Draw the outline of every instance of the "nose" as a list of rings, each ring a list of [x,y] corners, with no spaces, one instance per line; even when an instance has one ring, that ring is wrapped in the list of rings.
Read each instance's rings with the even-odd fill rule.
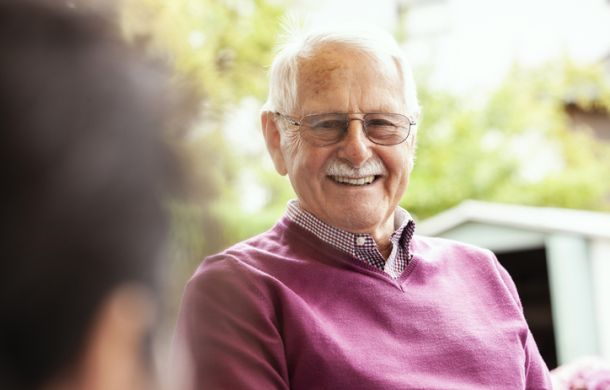
[[[344,138],[341,142],[339,153],[339,157],[343,158],[350,162],[355,167],[359,167],[372,156],[371,146],[371,142],[366,136],[364,131],[362,119],[358,118],[350,118],[349,124]]]

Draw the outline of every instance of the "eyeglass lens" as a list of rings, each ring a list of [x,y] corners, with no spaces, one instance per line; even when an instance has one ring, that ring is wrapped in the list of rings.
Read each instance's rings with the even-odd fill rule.
[[[384,113],[366,113],[363,118],[351,118],[348,114],[342,113],[330,114],[318,114],[305,116],[302,121],[301,125],[301,130],[306,138],[311,142],[321,145],[328,145],[340,141],[345,135],[349,126],[351,121],[355,120],[360,121],[367,136],[374,143],[385,145],[394,145],[402,142],[408,137],[411,123],[408,118],[400,114]]]

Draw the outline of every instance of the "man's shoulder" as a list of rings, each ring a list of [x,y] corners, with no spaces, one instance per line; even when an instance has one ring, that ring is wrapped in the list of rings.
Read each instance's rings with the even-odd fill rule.
[[[183,296],[183,307],[201,312],[221,310],[247,310],[271,310],[272,304],[270,300],[272,294],[270,290],[277,286],[276,266],[271,265],[276,259],[269,260],[272,256],[269,247],[269,241],[274,239],[273,228],[271,230],[235,244],[219,253],[206,257],[197,268],[186,284]]]
[[[411,247],[413,256],[418,260],[420,272],[443,273],[448,273],[454,275],[460,275],[473,283],[484,280],[487,286],[494,285],[509,292],[517,302],[517,295],[510,277],[491,250],[454,240],[444,238],[421,236],[414,236]]]
[[[217,263],[225,264],[223,263],[248,264],[255,263],[266,257],[284,250],[282,241],[281,237],[273,228],[265,232],[236,243],[217,253],[206,257],[199,268],[204,267]]]
[[[291,257],[291,251],[290,238],[287,237],[286,226],[279,223],[267,231],[232,245],[218,253],[206,257],[199,266],[190,281],[211,278],[223,278],[228,277],[233,278],[248,277],[254,274],[274,274],[276,269],[281,267],[283,260]]]
[[[455,240],[437,237],[415,235],[412,240],[410,247],[412,255],[420,261],[425,263],[442,264],[446,267],[452,265],[457,267],[466,265],[470,268],[495,268],[497,265],[497,260],[493,252],[488,249]]]

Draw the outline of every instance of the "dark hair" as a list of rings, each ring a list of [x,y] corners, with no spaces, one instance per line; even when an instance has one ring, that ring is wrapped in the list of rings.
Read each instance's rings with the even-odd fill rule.
[[[167,225],[163,201],[172,171],[168,150],[161,139],[170,119],[169,76],[162,66],[143,58],[138,51],[124,43],[114,26],[102,16],[61,5],[21,0],[10,1],[2,0],[0,4],[0,158],[2,189],[0,193],[0,389],[36,388],[74,363],[92,326],[94,315],[107,293],[123,283],[138,282],[155,289],[159,269],[157,264]]]

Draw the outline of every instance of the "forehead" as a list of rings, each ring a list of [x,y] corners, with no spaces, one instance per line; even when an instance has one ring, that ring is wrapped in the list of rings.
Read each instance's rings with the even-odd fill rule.
[[[317,112],[359,112],[385,111],[400,112],[403,108],[404,102],[402,77],[397,64],[390,56],[379,55],[375,56],[357,49],[331,43],[318,46],[306,56],[299,59],[297,85],[297,110],[302,114]]]

